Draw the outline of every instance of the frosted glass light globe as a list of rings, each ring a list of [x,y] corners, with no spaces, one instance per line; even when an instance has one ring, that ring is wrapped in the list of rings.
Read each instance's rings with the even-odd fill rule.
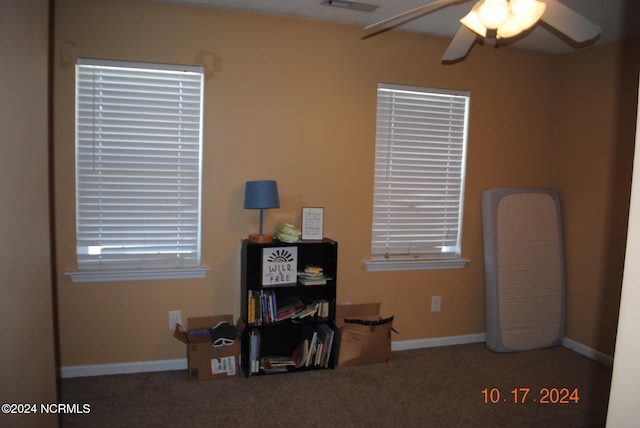
[[[509,12],[506,0],[485,0],[478,9],[478,16],[483,25],[488,29],[496,29],[506,22],[509,16]]]

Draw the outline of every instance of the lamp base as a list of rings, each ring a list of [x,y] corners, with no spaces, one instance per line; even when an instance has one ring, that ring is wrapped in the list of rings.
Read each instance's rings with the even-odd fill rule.
[[[270,243],[273,241],[273,237],[270,235],[250,234],[249,237],[249,241],[252,243]]]

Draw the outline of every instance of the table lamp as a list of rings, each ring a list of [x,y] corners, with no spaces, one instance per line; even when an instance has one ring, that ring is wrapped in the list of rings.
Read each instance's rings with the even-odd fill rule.
[[[244,209],[260,209],[260,225],[259,234],[249,234],[249,241],[256,243],[268,243],[272,242],[272,234],[263,235],[263,210],[266,208],[280,208],[277,184],[277,182],[272,180],[259,180],[255,181],[246,181]]]

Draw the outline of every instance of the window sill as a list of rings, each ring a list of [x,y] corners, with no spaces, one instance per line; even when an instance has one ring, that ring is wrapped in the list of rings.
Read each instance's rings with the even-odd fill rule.
[[[422,270],[453,269],[460,269],[466,266],[471,261],[466,259],[449,259],[445,260],[418,260],[420,261],[408,260],[382,261],[367,261],[363,262],[365,269],[370,272],[399,271]]]
[[[138,270],[98,271],[81,271],[65,272],[65,275],[70,276],[74,283],[100,282],[119,281],[148,280],[183,279],[193,279],[204,278],[210,269],[209,267],[199,267],[201,268],[177,269]]]

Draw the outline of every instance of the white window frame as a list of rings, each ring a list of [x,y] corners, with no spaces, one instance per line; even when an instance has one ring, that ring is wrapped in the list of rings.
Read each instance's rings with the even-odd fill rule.
[[[461,245],[470,93],[466,91],[428,88],[380,83],[377,89],[377,121],[371,259],[363,264],[368,271],[383,271],[463,268],[469,261],[461,257]]]
[[[76,64],[76,243],[77,271],[67,272],[74,282],[118,281],[152,279],[203,278],[209,269],[201,266],[202,111],[203,105],[204,71],[203,67],[79,58]]]

